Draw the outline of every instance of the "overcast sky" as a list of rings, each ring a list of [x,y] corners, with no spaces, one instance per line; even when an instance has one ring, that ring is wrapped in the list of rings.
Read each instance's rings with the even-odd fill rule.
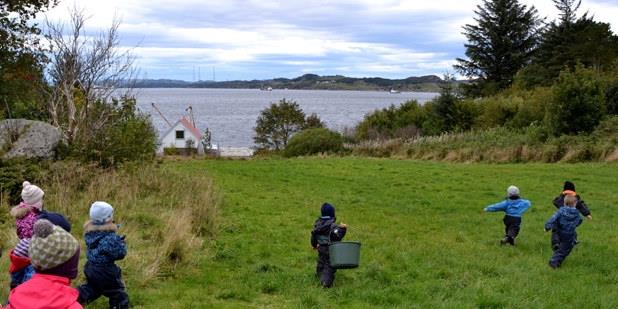
[[[134,48],[141,77],[178,79],[192,81],[199,77],[203,80],[216,80],[232,80],[267,79],[279,77],[296,77],[306,73],[325,75],[337,74],[355,77],[377,77],[396,78],[453,72],[454,58],[463,56],[465,38],[461,33],[464,24],[473,22],[474,10],[481,0],[341,0],[337,1],[291,0],[282,1],[256,0],[239,1],[235,0],[61,0],[59,5],[46,14],[53,20],[65,20],[69,8],[75,6],[84,10],[89,18],[87,25],[89,30],[106,29],[117,14],[122,20],[120,31],[122,46]],[[610,23],[614,32],[618,26],[618,0],[583,0],[579,13],[588,11],[594,15],[596,20]],[[523,0],[526,5],[534,4],[542,17],[554,20],[558,13],[551,0]]]

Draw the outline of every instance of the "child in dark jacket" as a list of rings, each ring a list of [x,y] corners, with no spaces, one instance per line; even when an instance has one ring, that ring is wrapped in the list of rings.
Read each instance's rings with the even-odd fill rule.
[[[84,229],[87,248],[87,261],[84,270],[87,283],[79,286],[79,301],[83,304],[87,304],[97,299],[102,295],[108,297],[110,308],[129,308],[129,299],[125,290],[125,286],[121,278],[121,270],[115,263],[116,260],[123,259],[127,253],[124,238],[116,234],[118,227],[113,221],[113,208],[109,203],[97,201],[91,205],[90,212],[90,220],[86,222]]]
[[[487,206],[484,210],[487,212],[491,212],[504,211],[505,213],[503,220],[505,227],[505,237],[499,242],[503,245],[506,244],[515,245],[515,239],[519,233],[521,222],[521,217],[523,214],[531,205],[530,201],[520,198],[520,190],[515,186],[509,186],[507,189],[507,199],[501,202]]]
[[[577,200],[575,196],[571,195],[566,195],[564,199],[565,205],[557,210],[557,211],[545,224],[545,230],[547,231],[551,230],[556,231],[559,237],[559,242],[558,247],[555,251],[548,264],[553,268],[559,267],[567,256],[569,255],[575,244],[576,234],[576,229],[583,221],[580,215],[580,211],[576,209]]]
[[[576,193],[574,183],[569,181],[565,181],[562,193],[556,197],[553,201],[554,206],[559,209],[564,206],[565,196],[570,195],[574,195],[577,201],[576,204],[576,208],[581,214],[583,216],[589,219],[592,219],[591,213],[588,207],[581,197]],[[551,244],[554,251],[558,249],[560,240],[557,231],[552,230]],[[577,239],[575,239],[575,243],[577,243]]]
[[[314,249],[318,251],[318,257],[317,261],[316,274],[320,280],[322,286],[327,288],[331,287],[335,277],[336,270],[330,265],[329,246],[332,242],[341,241],[345,235],[347,228],[347,224],[336,225],[335,209],[330,203],[324,203],[321,208],[321,216],[315,221],[313,229],[311,233],[311,244]]]

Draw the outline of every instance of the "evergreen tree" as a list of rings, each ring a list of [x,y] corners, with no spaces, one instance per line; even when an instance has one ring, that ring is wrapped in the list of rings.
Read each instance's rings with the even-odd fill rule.
[[[587,13],[577,19],[576,13],[581,1],[567,0],[554,0],[555,5],[560,11],[560,19],[547,25],[543,32],[540,45],[534,57],[531,65],[523,70],[520,78],[523,85],[527,88],[550,85],[556,81],[561,71],[566,68],[573,70],[578,63],[593,68],[598,71],[605,70],[618,56],[618,38],[612,32],[609,24],[595,21]]]
[[[465,45],[467,59],[457,58],[458,64],[453,67],[463,75],[477,80],[477,81],[465,87],[466,94],[472,96],[488,95],[510,86],[516,73],[522,68],[529,63],[538,42],[538,27],[540,23],[537,11],[533,6],[528,7],[517,0],[484,0],[483,4],[477,7],[475,20],[478,24],[468,24],[464,26],[464,33],[469,41]]]

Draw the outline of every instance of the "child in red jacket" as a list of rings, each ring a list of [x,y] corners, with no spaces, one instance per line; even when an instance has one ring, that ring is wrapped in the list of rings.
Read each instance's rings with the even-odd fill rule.
[[[34,224],[32,237],[30,242],[29,253],[32,264],[36,271],[33,277],[11,291],[6,309],[80,309],[84,308],[77,301],[79,292],[70,286],[70,281],[78,275],[78,263],[80,251],[78,242],[74,237],[63,229],[54,225],[49,220],[41,219]]]

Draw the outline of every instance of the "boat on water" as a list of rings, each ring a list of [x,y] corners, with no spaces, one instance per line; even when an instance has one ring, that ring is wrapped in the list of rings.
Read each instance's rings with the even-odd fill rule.
[[[402,92],[401,91],[394,89],[391,88],[389,92],[389,93],[393,94],[397,94]]]
[[[265,91],[272,91],[273,89],[272,87],[268,86],[269,87],[264,87],[260,88],[260,90]]]

